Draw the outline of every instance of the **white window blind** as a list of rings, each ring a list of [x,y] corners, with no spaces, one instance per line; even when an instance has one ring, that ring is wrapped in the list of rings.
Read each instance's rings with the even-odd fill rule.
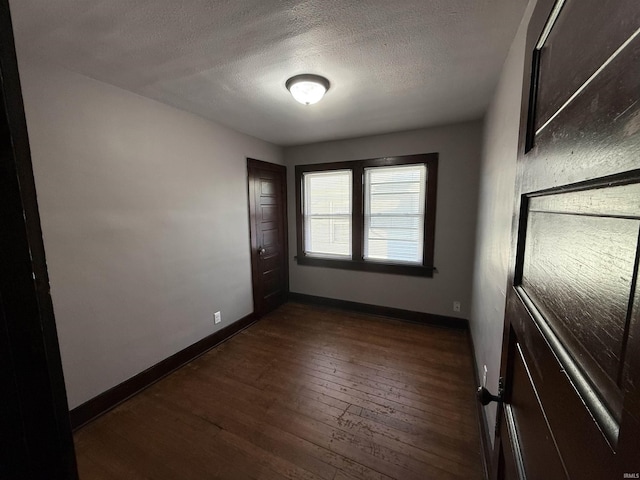
[[[352,186],[352,170],[336,170],[335,171],[311,172],[304,174],[304,204],[303,208],[304,222],[304,248],[305,254],[317,256],[346,257],[351,258]]]
[[[365,168],[365,205],[364,258],[371,260],[401,262],[421,264],[423,260],[423,247],[426,180],[427,170],[425,164],[400,166]]]

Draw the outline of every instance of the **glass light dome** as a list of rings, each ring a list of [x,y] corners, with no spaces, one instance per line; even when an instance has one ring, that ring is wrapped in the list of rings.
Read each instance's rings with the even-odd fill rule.
[[[286,83],[286,87],[290,92],[295,100],[302,104],[307,105],[315,104],[321,100],[330,86],[329,82],[326,78],[316,75],[306,74],[291,77]]]

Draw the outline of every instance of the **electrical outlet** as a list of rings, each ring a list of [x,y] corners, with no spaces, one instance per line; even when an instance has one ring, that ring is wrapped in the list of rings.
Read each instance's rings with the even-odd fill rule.
[[[457,301],[454,301],[453,304],[453,311],[456,312],[460,312],[461,310],[461,302]]]
[[[214,313],[214,323],[217,324],[221,322],[221,312],[219,311]]]
[[[486,387],[487,378],[487,374],[488,370],[486,365],[484,365],[483,368],[483,373],[482,386],[485,387]]]

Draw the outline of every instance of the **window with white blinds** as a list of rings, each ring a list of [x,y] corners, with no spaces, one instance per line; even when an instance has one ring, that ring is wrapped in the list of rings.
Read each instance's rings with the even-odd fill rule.
[[[427,170],[425,164],[364,168],[364,260],[370,260],[422,264],[423,258],[423,240],[424,233],[426,181]]]
[[[296,189],[297,263],[303,265],[431,277],[436,270],[434,266],[435,221],[437,190],[438,152],[402,156],[295,166]]]
[[[352,170],[336,170],[334,171],[311,172],[303,174],[304,182],[304,253],[308,255],[351,258],[352,252],[351,234],[352,230]]]

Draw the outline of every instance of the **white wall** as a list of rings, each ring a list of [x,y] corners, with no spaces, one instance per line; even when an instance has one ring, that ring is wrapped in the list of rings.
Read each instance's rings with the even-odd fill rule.
[[[290,288],[292,292],[463,318],[469,318],[476,218],[478,175],[481,150],[482,125],[479,121],[456,125],[285,148],[285,158],[288,169],[288,179],[290,267]],[[435,265],[439,272],[431,278],[353,271],[298,265],[293,258],[296,252],[295,180],[294,165],[309,164],[424,153],[439,152],[435,250]],[[452,311],[453,300],[462,301],[462,309],[459,314]]]
[[[475,347],[476,360],[481,380],[483,365],[488,365],[487,386],[494,394],[497,390],[499,373],[508,270],[511,242],[511,228],[514,200],[516,167],[524,61],[526,30],[535,1],[531,0],[504,66],[498,86],[485,119],[478,210],[478,225],[476,237],[476,250],[473,280],[473,297],[470,326]],[[492,403],[484,409],[492,441],[493,441],[496,410],[496,404]]]
[[[20,58],[20,72],[54,306],[68,396],[71,409],[253,311],[252,302],[246,169],[246,156],[282,164],[282,148],[233,131],[193,115],[82,76],[54,67],[31,64]],[[212,315],[221,309],[223,323],[214,327]]]

